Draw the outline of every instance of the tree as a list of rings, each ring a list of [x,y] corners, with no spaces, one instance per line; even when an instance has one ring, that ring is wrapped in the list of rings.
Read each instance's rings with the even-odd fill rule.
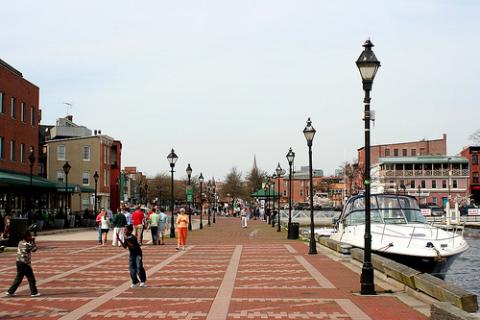
[[[256,160],[254,160],[254,164],[251,170],[247,175],[246,180],[248,188],[248,190],[250,194],[262,188],[262,184],[265,176],[266,176],[266,172],[262,171],[257,167]]]
[[[248,193],[242,180],[242,173],[238,171],[236,167],[233,167],[230,172],[226,176],[224,184],[222,188],[222,192],[223,196],[229,195],[233,200],[237,199],[242,198]]]

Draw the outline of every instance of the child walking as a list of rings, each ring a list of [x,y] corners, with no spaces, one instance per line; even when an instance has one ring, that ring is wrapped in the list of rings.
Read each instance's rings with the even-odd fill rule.
[[[132,281],[131,288],[134,288],[138,286],[142,287],[146,287],[146,274],[145,270],[143,266],[143,257],[142,250],[138,241],[136,237],[132,234],[133,230],[133,226],[128,224],[125,228],[125,238],[123,243],[118,234],[117,233],[117,238],[120,243],[124,248],[128,247],[130,255],[129,258],[129,268],[130,274]],[[139,276],[140,282],[138,279]]]
[[[21,283],[24,277],[27,277],[29,284],[31,292],[31,297],[37,297],[41,295],[37,290],[35,277],[31,265],[31,252],[35,252],[37,249],[35,242],[35,240],[29,231],[27,231],[18,246],[16,260],[17,274],[12,285],[4,295],[10,296],[14,296],[17,289]]]

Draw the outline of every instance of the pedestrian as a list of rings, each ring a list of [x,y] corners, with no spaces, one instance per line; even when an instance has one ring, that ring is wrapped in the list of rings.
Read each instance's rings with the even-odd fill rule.
[[[164,213],[164,209],[162,208],[160,208],[159,216],[159,222],[158,227],[159,235],[160,245],[165,245],[165,235],[167,226],[168,216]]]
[[[123,212],[121,211],[117,213],[114,213],[112,217],[113,233],[112,242],[112,246],[121,246],[120,242],[118,242],[118,237],[122,242],[124,239],[124,228],[126,224],[127,226],[127,220]]]
[[[241,221],[241,227],[243,228],[247,228],[247,221],[248,217],[247,210],[248,209],[244,208],[240,211]]]
[[[102,245],[105,245],[107,241],[107,237],[110,227],[110,220],[108,216],[108,214],[104,214],[101,218],[101,227],[102,241]]]
[[[131,225],[132,223],[131,219],[132,213],[130,212],[130,208],[125,208],[124,204],[122,207],[122,210],[124,214],[127,221],[127,225]]]
[[[5,249],[9,242],[10,234],[10,219],[7,215],[4,219],[5,221],[4,225],[4,229],[1,237],[0,238],[0,251],[2,251]]]
[[[156,212],[156,208],[152,208],[152,210],[149,216],[148,220],[151,231],[152,239],[152,244],[154,245],[158,245],[158,232],[159,216]]]
[[[185,247],[187,238],[187,234],[189,219],[188,215],[186,213],[184,208],[180,208],[179,214],[176,221],[178,237],[176,250],[180,250],[180,248],[185,251]]]
[[[132,233],[133,229],[133,225],[127,225],[124,230],[125,236],[124,242],[118,238],[118,240],[124,248],[128,247],[130,256],[129,257],[129,269],[132,282],[131,288],[134,288],[138,286],[142,287],[146,287],[146,274],[145,270],[143,266],[143,255],[142,250],[138,241],[136,237]]]
[[[24,277],[27,277],[32,297],[36,297],[41,296],[37,289],[35,277],[31,265],[31,252],[35,252],[37,249],[34,238],[29,231],[27,231],[18,245],[16,260],[17,273],[12,285],[4,295],[10,296],[14,296],[17,289],[21,283]]]
[[[137,238],[140,244],[141,245],[142,245],[143,239],[143,235],[142,237],[145,220],[145,218],[144,214],[138,205],[136,209],[133,213],[131,218],[135,237]]]
[[[102,217],[106,215],[106,212],[104,208],[103,207],[98,215],[97,214],[96,220],[96,224],[98,228],[98,244],[101,245],[102,243],[102,236],[101,221]]]

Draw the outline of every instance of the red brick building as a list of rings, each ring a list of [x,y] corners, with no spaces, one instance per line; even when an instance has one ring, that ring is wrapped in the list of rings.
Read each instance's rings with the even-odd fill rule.
[[[379,163],[379,158],[402,157],[412,157],[430,155],[447,155],[447,135],[443,134],[441,139],[427,140],[424,139],[416,141],[387,144],[375,145],[371,146],[371,164],[373,165]],[[364,168],[365,154],[364,147],[358,149],[358,163],[360,167]]]
[[[480,152],[480,146],[471,146],[464,148],[461,152],[461,156],[462,156],[468,159],[470,166],[470,175],[468,189],[471,195],[471,199],[475,201],[476,204],[480,204],[480,180],[479,176],[480,170],[479,160]]]
[[[39,88],[30,82],[23,78],[22,73],[0,59],[0,169],[30,174],[30,166],[28,158],[31,149],[35,150],[35,155],[38,160],[39,130],[40,115],[39,104]],[[38,174],[38,166],[34,165],[33,174]]]

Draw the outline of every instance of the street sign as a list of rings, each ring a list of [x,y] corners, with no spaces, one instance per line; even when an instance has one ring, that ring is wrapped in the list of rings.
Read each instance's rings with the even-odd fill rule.
[[[187,194],[187,202],[193,202],[193,194]]]
[[[192,185],[191,187],[190,185],[186,187],[186,190],[187,202],[193,202],[193,190]]]

